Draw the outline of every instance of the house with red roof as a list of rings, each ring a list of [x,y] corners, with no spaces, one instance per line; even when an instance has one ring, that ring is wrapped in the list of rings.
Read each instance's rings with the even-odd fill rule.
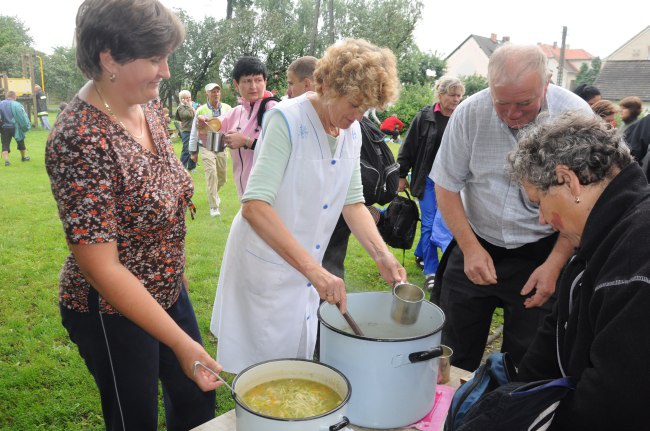
[[[576,87],[575,80],[583,64],[591,67],[592,61],[595,57],[583,49],[574,49],[566,47],[564,51],[564,61],[561,60],[561,48],[557,46],[557,43],[550,45],[540,43],[539,46],[545,53],[548,59],[548,66],[552,73],[552,82],[565,88],[572,89]]]
[[[499,45],[510,41],[509,37],[502,37],[500,41],[494,33],[489,38],[476,35],[471,35],[466,39],[450,54],[445,59],[447,66],[446,73],[461,77],[475,74],[487,77],[487,67],[490,56]],[[568,89],[575,87],[574,82],[582,64],[590,66],[594,56],[582,49],[573,49],[565,48],[564,61],[561,63],[561,49],[555,44],[551,45],[539,44],[549,59],[549,68],[552,73],[552,82]]]

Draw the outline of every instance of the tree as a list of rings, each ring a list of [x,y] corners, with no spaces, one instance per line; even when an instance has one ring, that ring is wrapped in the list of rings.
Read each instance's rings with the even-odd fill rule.
[[[398,71],[402,83],[407,84],[427,84],[427,78],[426,71],[431,70],[435,71],[437,77],[443,76],[446,66],[446,62],[440,58],[435,54],[421,52],[417,47],[413,46],[401,58],[398,62]]]
[[[20,77],[23,75],[21,63],[21,54],[31,52],[30,44],[34,41],[28,33],[29,30],[21,20],[16,17],[12,17],[0,15],[0,71],[7,72],[10,77]]]
[[[206,17],[200,22],[195,21],[181,9],[178,14],[185,27],[186,37],[182,45],[168,58],[171,78],[161,83],[160,96],[170,110],[173,101],[178,102],[177,95],[180,90],[185,89],[189,90],[192,95],[193,100],[198,100],[204,97],[204,86],[210,82],[222,83],[218,73],[218,67],[228,49],[230,49],[230,44],[224,41],[224,29],[229,26],[230,20],[222,20],[218,22],[212,17]]]
[[[488,87],[488,82],[487,78],[478,74],[469,75],[460,77],[461,80],[465,88],[464,98],[468,97]]]
[[[386,47],[392,50],[398,59],[403,60],[405,54],[409,53],[414,46],[413,30],[421,15],[423,4],[421,0],[345,0],[342,11],[338,13],[335,21],[339,26],[337,34],[340,37],[348,37],[363,38],[379,46]]]
[[[235,6],[246,7],[250,7],[252,3],[252,0],[227,0],[226,17],[226,19],[232,19],[233,13]]]
[[[315,54],[316,44],[316,38],[318,30],[318,25],[320,14],[320,4],[321,4],[320,0],[315,0],[314,15],[312,21],[312,27],[310,35],[310,39],[309,54],[313,56]]]
[[[86,79],[79,70],[76,65],[76,54],[74,48],[56,47],[52,55],[44,57],[44,74],[47,85],[47,90],[51,100],[60,100],[69,101],[84,84]]]
[[[162,84],[161,95],[166,100],[171,100],[182,87],[190,90],[194,98],[202,94],[202,89],[205,84],[212,81],[222,84],[224,101],[231,102],[230,97],[232,90],[229,85],[234,64],[241,56],[248,55],[257,56],[265,62],[268,70],[268,88],[282,92],[286,87],[286,70],[289,64],[298,57],[311,54],[319,58],[330,43],[329,38],[341,39],[347,37],[364,38],[377,45],[389,48],[397,55],[399,75],[405,83],[425,83],[425,69],[432,69],[442,74],[445,63],[434,54],[421,53],[414,44],[413,31],[420,16],[423,3],[419,0],[238,0],[229,0],[227,7],[232,9],[225,20],[216,21],[208,16],[201,22],[195,22],[181,10],[179,14],[186,27],[186,41],[170,58],[171,79]],[[328,26],[329,20],[320,20],[321,11],[323,16],[333,16],[337,27]],[[320,11],[315,6],[315,1],[320,3]]]
[[[584,83],[587,84],[593,84],[595,81],[600,71],[602,64],[600,57],[595,57],[591,63],[591,68],[583,63],[581,66],[576,78],[574,85],[577,86]]]

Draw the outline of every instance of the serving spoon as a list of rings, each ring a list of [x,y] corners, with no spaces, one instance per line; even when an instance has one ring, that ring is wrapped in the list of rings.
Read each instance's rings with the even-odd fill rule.
[[[337,307],[341,313],[342,315],[350,326],[355,335],[362,336],[364,336],[364,334],[359,326],[356,322],[348,312],[342,312],[339,306],[337,304]]]
[[[208,367],[200,361],[198,361],[198,360],[194,362],[192,367],[193,375],[195,375],[197,367],[199,366],[203,368],[213,375],[219,380],[224,383],[225,386],[229,389],[230,389],[231,393],[237,395],[233,387],[224,379],[217,373],[213,370]]]

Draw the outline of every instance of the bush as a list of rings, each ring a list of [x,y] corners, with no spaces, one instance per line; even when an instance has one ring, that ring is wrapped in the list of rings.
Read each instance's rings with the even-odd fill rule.
[[[405,133],[416,114],[424,107],[433,103],[433,92],[430,84],[405,84],[402,88],[398,102],[383,112],[377,113],[381,121],[393,114],[397,114],[398,118],[404,122],[404,126],[403,133]]]

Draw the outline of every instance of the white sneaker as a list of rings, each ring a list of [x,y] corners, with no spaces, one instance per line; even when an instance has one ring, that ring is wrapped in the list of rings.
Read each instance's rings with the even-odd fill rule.
[[[215,217],[220,216],[220,212],[218,208],[211,208],[210,211],[210,215],[211,217]]]

